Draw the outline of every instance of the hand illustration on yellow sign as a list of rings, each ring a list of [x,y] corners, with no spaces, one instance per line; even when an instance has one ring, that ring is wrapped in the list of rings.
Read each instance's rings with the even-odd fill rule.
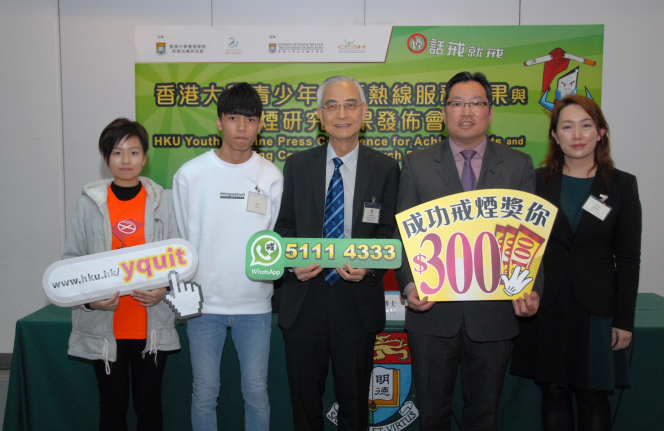
[[[514,190],[486,189],[452,195],[425,203],[400,213],[396,217],[407,257],[420,297],[427,296],[430,301],[512,300],[532,290],[558,208],[547,201],[533,194]]]

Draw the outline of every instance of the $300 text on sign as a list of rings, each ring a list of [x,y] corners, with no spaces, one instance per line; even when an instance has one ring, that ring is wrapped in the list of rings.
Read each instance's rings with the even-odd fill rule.
[[[509,300],[522,296],[532,289],[558,209],[547,201],[533,194],[514,190],[496,189],[484,189],[452,195],[425,203],[397,214],[397,222],[415,284],[421,297],[427,296],[429,301]]]

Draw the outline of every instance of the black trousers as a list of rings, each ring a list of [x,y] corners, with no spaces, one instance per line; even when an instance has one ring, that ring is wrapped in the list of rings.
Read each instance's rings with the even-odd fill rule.
[[[130,377],[134,409],[137,416],[137,431],[163,431],[163,422],[161,392],[163,376],[165,368],[167,356],[165,352],[158,351],[155,364],[155,354],[147,354],[143,357],[142,352],[146,344],[146,339],[141,340],[117,340],[117,361],[110,363],[111,372],[107,375],[104,360],[93,361],[96,376],[99,390],[100,404],[100,414],[99,427],[100,431],[124,431],[128,430],[126,418],[129,400],[129,389]]]
[[[594,390],[579,390],[570,386],[560,388],[554,383],[541,385],[542,393],[542,418],[545,431],[573,431],[577,429],[575,425],[573,405],[573,396],[576,400],[578,421],[578,429],[585,431],[609,431],[611,427],[611,409],[608,397],[610,392]]]
[[[283,330],[295,431],[323,431],[324,417],[322,398],[325,391],[325,383],[331,359],[335,394],[338,405],[338,430],[366,431],[368,424],[368,395],[373,363],[373,352],[376,333],[368,333],[362,325],[352,284],[341,280],[331,287],[319,276],[310,283],[307,295],[296,320],[290,328]]]
[[[511,352],[511,339],[493,342],[474,343],[467,335],[464,324],[459,333],[453,337],[441,337],[409,332],[408,337],[412,355],[412,370],[418,409],[420,413],[420,431],[451,430],[452,401],[459,364],[461,367],[461,379],[464,405],[461,426],[462,431],[489,431],[497,429],[497,413],[506,370]]]

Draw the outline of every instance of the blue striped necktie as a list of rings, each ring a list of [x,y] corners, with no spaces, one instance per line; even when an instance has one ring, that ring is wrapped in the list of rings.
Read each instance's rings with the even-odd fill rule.
[[[339,170],[343,162],[339,157],[333,159],[335,167],[327,192],[324,219],[323,233],[325,238],[344,238],[344,197],[343,180]],[[325,281],[331,286],[341,278],[332,268],[327,268],[322,271]]]

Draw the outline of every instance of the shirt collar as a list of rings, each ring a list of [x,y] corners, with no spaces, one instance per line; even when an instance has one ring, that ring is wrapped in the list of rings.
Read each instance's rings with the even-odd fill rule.
[[[483,158],[486,149],[487,143],[487,139],[485,135],[483,140],[477,145],[471,149],[477,152],[477,156],[480,158]],[[462,151],[467,149],[460,146],[449,136],[449,142],[450,148],[452,152],[455,157]]]
[[[351,172],[355,171],[357,164],[359,153],[359,147],[360,145],[358,141],[358,145],[350,152],[344,156],[339,158],[343,161],[342,167],[345,166]],[[326,158],[326,163],[329,163],[337,156],[332,145],[328,143],[327,153]]]

